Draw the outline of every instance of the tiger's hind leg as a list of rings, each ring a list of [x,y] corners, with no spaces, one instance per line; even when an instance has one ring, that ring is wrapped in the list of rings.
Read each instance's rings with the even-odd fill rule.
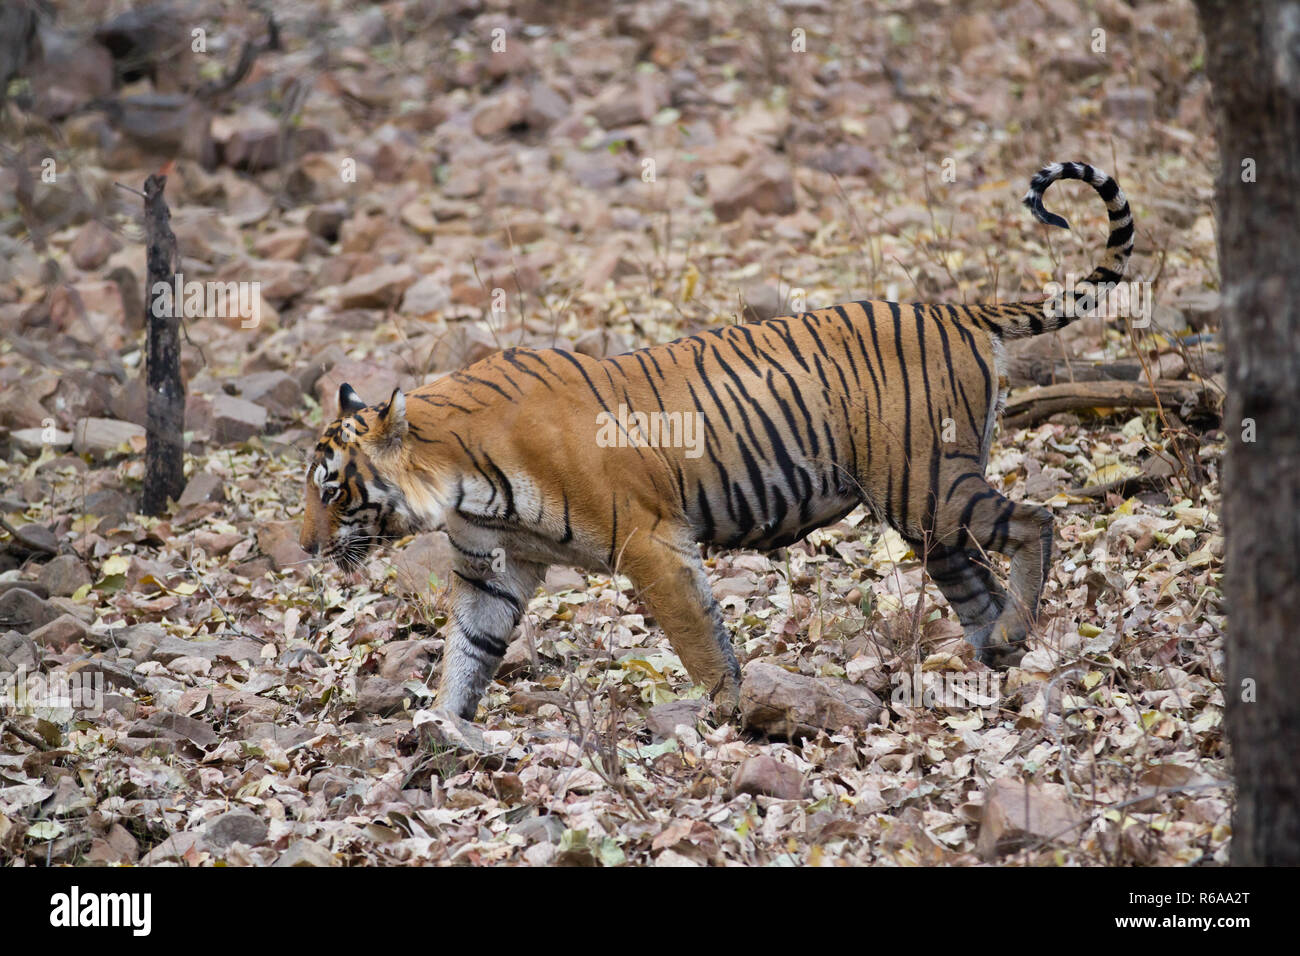
[[[687,533],[671,534],[663,523],[656,523],[654,532],[635,530],[628,536],[616,561],[618,571],[627,574],[662,628],[693,681],[705,687],[711,693],[720,716],[729,716],[739,707],[740,669],[720,612],[703,567],[698,547]]]
[[[511,636],[546,569],[545,565],[498,558],[495,563],[476,559],[458,548],[455,558],[451,592],[450,633],[445,645],[437,704],[469,721],[474,719],[482,695],[491,681],[506,651]]]
[[[1053,518],[1050,512],[1041,507],[1013,502],[994,490],[982,476],[967,472],[950,485],[943,499],[947,502],[938,515],[934,538],[939,547],[952,547],[969,539],[985,551],[1006,554],[1010,560],[1010,590],[995,618],[968,626],[967,639],[976,649],[978,659],[987,664],[1008,664],[1018,659],[1027,636],[1036,619],[1039,602],[1048,573],[1052,551]],[[964,575],[965,584],[973,582],[980,573],[976,570]],[[978,557],[969,561],[974,568],[980,568]],[[949,565],[941,564],[941,573],[949,571]],[[986,607],[980,616],[990,614]]]

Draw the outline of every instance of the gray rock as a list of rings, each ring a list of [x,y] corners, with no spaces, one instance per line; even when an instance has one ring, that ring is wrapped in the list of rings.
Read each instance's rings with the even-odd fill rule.
[[[357,709],[363,713],[385,716],[401,711],[403,703],[411,693],[398,684],[379,676],[370,676],[362,685],[357,697]]]
[[[43,546],[49,552],[57,549],[58,541],[54,534],[45,526],[37,523],[29,523],[21,526],[18,529],[23,538]],[[35,553],[23,543],[12,539],[7,546],[10,551],[22,555]]]
[[[10,440],[15,447],[29,457],[38,457],[47,445],[55,452],[62,452],[71,449],[73,441],[73,433],[56,429],[36,428],[22,428],[10,432]]]
[[[184,508],[212,501],[220,501],[224,499],[224,480],[218,476],[208,472],[198,472],[190,478],[178,502],[179,507]]]
[[[882,709],[879,699],[867,688],[834,678],[816,678],[790,672],[773,662],[760,660],[751,662],[744,668],[741,692],[741,712],[744,724],[771,737],[788,737],[792,739],[816,735],[820,730],[833,733],[847,726],[861,731],[876,721]]]
[[[702,701],[682,699],[653,706],[646,715],[646,723],[656,740],[666,740],[675,736],[677,726],[682,725],[694,728],[698,719],[699,713],[702,708]]]
[[[212,438],[218,443],[226,444],[243,442],[265,430],[268,416],[267,409],[256,403],[225,394],[220,394],[212,397],[210,426]]]
[[[59,617],[59,612],[31,591],[16,587],[0,595],[0,627],[12,628],[25,635],[30,633],[50,623]]]
[[[405,290],[417,281],[417,275],[408,264],[382,265],[375,270],[351,279],[339,291],[339,304],[341,308],[391,308],[399,302]]]
[[[433,276],[426,276],[409,286],[404,292],[399,310],[402,314],[415,315],[424,315],[445,310],[451,304],[450,291],[445,282]]]
[[[74,555],[58,555],[48,562],[41,570],[39,581],[51,594],[61,596],[70,596],[83,586],[92,582],[91,575],[82,561]]]
[[[733,791],[738,794],[743,793],[768,796],[785,800],[799,799],[803,790],[803,777],[798,770],[770,756],[759,755],[746,759],[740,766],[733,781]]]
[[[258,845],[266,838],[268,831],[268,824],[255,814],[247,810],[237,809],[223,814],[208,824],[204,831],[204,839],[213,846],[224,849],[237,842],[250,846]]]
[[[250,638],[239,638],[224,640],[198,641],[187,640],[166,634],[158,644],[152,654],[152,658],[166,664],[180,657],[195,656],[213,660],[222,657],[235,661],[246,660],[255,662],[260,661],[262,645]]]
[[[135,502],[121,491],[111,488],[104,488],[87,495],[84,502],[85,513],[101,517],[107,517],[111,516],[121,518],[135,511]]]
[[[713,200],[714,214],[721,223],[738,219],[745,209],[752,209],[761,214],[788,215],[796,211],[793,179],[788,164],[779,158],[760,156],[751,161],[743,168],[733,174],[730,182]]]
[[[241,378],[235,383],[241,398],[262,406],[280,418],[290,418],[302,403],[303,392],[299,383],[294,377],[283,371],[254,372]]]
[[[35,644],[58,651],[64,650],[70,645],[80,643],[88,637],[89,630],[81,620],[71,615],[64,614],[50,622],[32,631],[29,636]]]
[[[146,429],[134,423],[104,418],[81,418],[74,425],[72,447],[79,454],[87,454],[96,459],[106,459],[114,454],[133,439],[145,439]]]

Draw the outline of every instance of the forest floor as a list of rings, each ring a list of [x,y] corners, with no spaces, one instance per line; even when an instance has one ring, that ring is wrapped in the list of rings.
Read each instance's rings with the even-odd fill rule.
[[[103,681],[97,706],[0,705],[0,859],[13,864],[976,864],[1191,864],[1227,861],[1232,803],[1223,725],[1220,354],[1208,88],[1191,4],[1020,0],[966,4],[797,2],[769,5],[640,1],[593,20],[566,3],[277,2],[278,40],[226,91],[219,80],[267,26],[248,4],[204,3],[204,16],[104,30],[119,5],[61,2],[41,60],[9,86],[0,188],[0,513],[17,535],[0,531],[0,673]],[[1107,235],[1103,205],[1086,186],[1057,184],[1046,203],[1073,223],[1071,232],[1038,226],[1018,202],[1033,171],[1059,160],[1091,161],[1119,179],[1138,223],[1130,276],[1154,294],[1150,326],[1091,319],[1012,349],[1012,403],[1047,383],[1113,376],[1152,391],[1164,379],[1202,397],[1147,407],[1093,403],[999,428],[988,470],[996,488],[1054,511],[1056,547],[1039,627],[1021,664],[998,674],[973,661],[949,608],[905,543],[861,510],[780,553],[710,552],[706,565],[743,665],[774,665],[775,693],[835,698],[786,740],[695,712],[701,695],[624,578],[552,569],[472,726],[430,712],[446,627],[447,546],[435,533],[375,554],[355,576],[309,561],[296,547],[305,457],[346,380],[373,403],[510,345],[570,347],[599,357],[728,323],[861,298],[965,302],[1032,296],[1097,262]],[[144,251],[136,190],[175,151],[166,186],[185,280],[261,283],[255,315],[186,320],[186,495],[165,517],[142,517]],[[137,45],[115,61],[106,50],[124,35]]]

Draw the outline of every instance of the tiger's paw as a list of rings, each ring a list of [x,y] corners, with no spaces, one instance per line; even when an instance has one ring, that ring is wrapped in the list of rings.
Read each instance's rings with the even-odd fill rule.
[[[740,707],[740,683],[733,676],[728,675],[719,681],[710,694],[712,715],[717,723],[724,723],[739,717]]]
[[[990,668],[1002,670],[1018,665],[1027,652],[1027,644],[1023,641],[1011,643],[1003,643],[987,645],[976,653],[976,659]]]
[[[1025,636],[1009,639],[1005,628],[1000,628],[995,621],[967,635],[967,640],[975,649],[975,658],[981,663],[993,669],[1006,669],[1019,663],[1027,651]]]

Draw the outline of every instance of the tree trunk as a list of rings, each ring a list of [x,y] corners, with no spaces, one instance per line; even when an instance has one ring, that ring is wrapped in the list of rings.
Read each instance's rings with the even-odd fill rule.
[[[176,259],[176,241],[169,224],[170,214],[163,194],[167,176],[150,175],[145,182],[145,225],[147,249],[147,290],[145,294],[147,339],[147,410],[146,471],[143,485],[142,512],[151,516],[165,513],[169,497],[178,500],[185,486],[183,471],[183,440],[185,393],[181,375],[179,329],[180,303],[169,294],[164,297],[155,294],[155,283],[173,286],[173,264]]]
[[[1231,861],[1244,865],[1300,865],[1300,585],[1300,427],[1300,142],[1300,0],[1196,0],[1206,43],[1206,68],[1213,87],[1221,168],[1216,187],[1228,394],[1224,422],[1228,442],[1222,512],[1226,536],[1226,595],[1229,613],[1224,694],[1237,790]]]

